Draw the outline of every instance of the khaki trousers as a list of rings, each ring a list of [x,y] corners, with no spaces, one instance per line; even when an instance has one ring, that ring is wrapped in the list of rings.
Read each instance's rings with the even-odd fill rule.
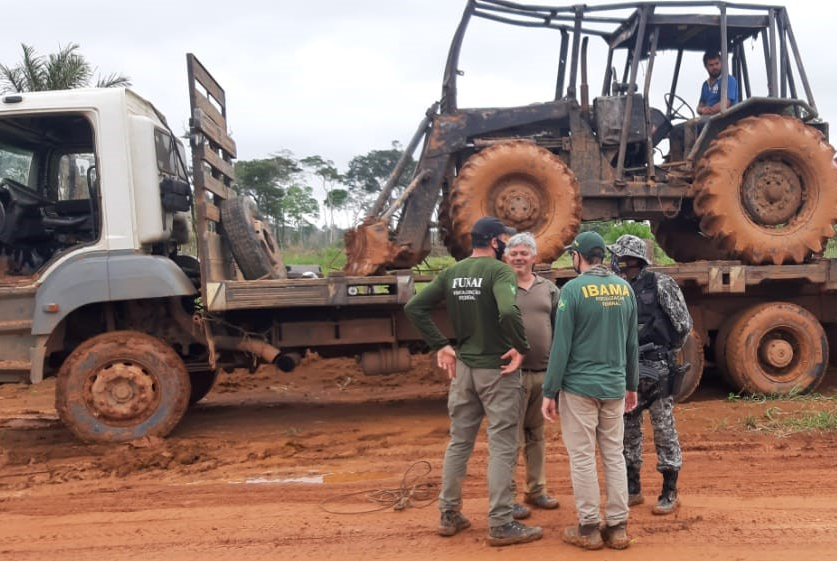
[[[449,443],[445,453],[439,507],[442,512],[449,510],[460,511],[462,504],[462,487],[467,471],[467,464],[473,449],[483,416],[487,416],[488,421],[487,430],[489,457],[488,466],[489,512],[489,527],[500,526],[512,521],[512,502],[511,483],[518,451],[518,432],[523,393],[520,371],[503,376],[498,369],[481,369],[471,368],[458,359],[456,367],[456,376],[451,382],[448,398],[448,408],[451,422]]]
[[[545,371],[522,371],[522,383],[524,390],[524,399],[519,434],[519,443],[525,462],[526,481],[525,492],[527,496],[536,497],[546,494],[544,419],[541,411],[543,396],[542,389]],[[512,495],[516,495],[516,483],[513,476],[512,481]]]
[[[598,445],[603,465],[606,493],[605,519],[609,527],[628,520],[628,496],[625,460],[623,455],[624,411],[624,399],[612,400],[600,400],[560,391],[558,403],[562,435],[569,457],[572,483],[579,524],[583,525],[600,524],[600,491],[596,463],[596,445]]]

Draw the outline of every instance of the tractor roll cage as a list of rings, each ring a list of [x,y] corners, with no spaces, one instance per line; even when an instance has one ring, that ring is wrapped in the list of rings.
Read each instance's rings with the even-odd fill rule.
[[[644,91],[647,96],[656,51],[677,50],[677,56],[666,115],[670,118],[683,52],[717,48],[721,54],[724,77],[730,72],[727,66],[732,53],[732,74],[741,86],[742,101],[752,96],[748,66],[743,45],[746,39],[761,36],[764,52],[768,98],[798,99],[796,79],[801,83],[807,102],[804,115],[799,115],[799,105],[793,105],[797,115],[809,120],[817,116],[816,106],[786,10],[783,6],[742,4],[726,2],[666,2],[617,3],[595,6],[580,5],[559,7],[519,4],[505,0],[469,0],[450,46],[443,81],[441,113],[451,113],[457,110],[457,81],[460,50],[466,31],[472,17],[518,26],[555,29],[561,33],[560,55],[554,99],[576,98],[578,67],[583,63],[582,40],[591,35],[600,37],[609,45],[608,60],[601,95],[607,95],[612,81],[612,60],[616,49],[629,50],[621,80],[634,92],[639,60],[649,61]],[[728,85],[725,77],[722,81],[721,99],[726,99]],[[684,10],[693,10],[714,13],[683,13]],[[662,13],[675,8],[679,13]],[[566,94],[562,94],[567,77]]]

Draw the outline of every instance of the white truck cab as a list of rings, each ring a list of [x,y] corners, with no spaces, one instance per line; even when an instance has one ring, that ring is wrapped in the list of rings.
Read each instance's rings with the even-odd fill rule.
[[[50,366],[47,354],[67,355],[77,338],[71,331],[80,329],[71,318],[74,312],[102,313],[95,307],[126,299],[161,298],[195,294],[195,285],[171,258],[188,239],[192,196],[186,172],[181,144],[153,105],[126,88],[112,88],[2,94],[0,103],[0,313],[0,381],[39,381]]]

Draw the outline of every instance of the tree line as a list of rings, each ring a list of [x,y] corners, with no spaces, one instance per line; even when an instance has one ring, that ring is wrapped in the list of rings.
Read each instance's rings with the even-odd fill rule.
[[[397,141],[393,141],[391,147],[385,150],[374,150],[353,157],[344,171],[339,170],[332,161],[317,155],[296,158],[289,150],[282,150],[267,158],[235,162],[237,191],[254,199],[262,214],[274,227],[276,236],[282,245],[330,245],[336,242],[340,229],[336,223],[336,215],[342,213],[349,225],[358,224],[366,214],[380,192],[383,184],[403,153],[403,149]],[[412,170],[408,169],[391,195],[396,198],[408,182]],[[322,231],[316,224],[322,219]],[[411,161],[410,166],[414,169],[415,163]]]

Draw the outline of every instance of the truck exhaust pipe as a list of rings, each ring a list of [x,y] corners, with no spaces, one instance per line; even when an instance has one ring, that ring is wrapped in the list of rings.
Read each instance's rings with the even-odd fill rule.
[[[274,364],[283,372],[287,373],[292,371],[297,367],[301,360],[301,354],[294,352],[290,352],[288,353],[282,353],[274,359]]]
[[[260,357],[265,363],[273,363],[280,354],[280,350],[274,346],[264,341],[252,339],[242,339],[230,336],[215,336],[214,341],[216,349],[222,350],[246,352]]]

